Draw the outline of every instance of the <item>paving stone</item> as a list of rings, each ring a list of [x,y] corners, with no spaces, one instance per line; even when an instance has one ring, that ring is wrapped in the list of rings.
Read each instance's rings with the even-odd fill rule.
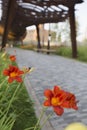
[[[38,100],[42,105],[44,97],[43,95],[43,91],[47,88],[48,88],[52,89],[54,85],[58,85],[62,87],[62,88],[75,94],[77,98],[78,101],[79,99],[79,105],[78,103],[79,109],[78,111],[70,110],[65,110],[65,113],[60,117],[55,115],[55,116],[49,120],[54,130],[64,130],[65,127],[69,124],[73,122],[81,122],[87,125],[87,64],[75,60],[64,58],[60,56],[51,55],[47,55],[30,51],[14,48],[9,48],[8,51],[10,54],[14,54],[14,50],[16,50],[17,62],[20,68],[24,67],[23,66],[29,67],[34,67],[35,69],[35,71],[30,74],[27,75],[27,77],[31,84],[33,90],[36,94],[36,96]],[[51,111],[48,111],[48,115],[49,113]]]

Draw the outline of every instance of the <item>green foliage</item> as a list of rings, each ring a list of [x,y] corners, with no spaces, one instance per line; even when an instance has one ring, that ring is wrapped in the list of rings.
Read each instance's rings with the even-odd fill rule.
[[[56,37],[56,32],[51,32],[51,40],[54,41],[55,41]]]
[[[29,97],[24,85],[23,86],[22,84],[21,89],[18,94],[16,98],[18,98],[14,101],[13,106],[13,111],[15,111],[15,114],[18,115],[15,122],[14,126],[12,130],[23,130],[28,127],[33,127],[36,123],[37,120],[35,114],[33,107],[33,104],[30,98]]]
[[[62,46],[57,48],[56,47],[56,51],[55,54],[67,57],[71,57],[72,53],[71,52],[71,48],[70,47],[66,47]]]
[[[60,55],[65,57],[72,58],[72,49],[70,47],[66,47],[63,46],[56,48],[56,53],[54,54]],[[85,62],[87,62],[87,46],[79,46],[78,49],[78,51],[77,55],[78,53],[77,60]]]
[[[21,84],[16,82],[16,81],[10,84],[9,82],[8,84],[7,77],[3,76],[3,71],[6,67],[7,69],[10,63],[11,63],[7,57],[9,57],[9,55],[4,55],[6,56],[2,57],[2,53],[0,53],[0,130],[24,130],[26,128],[32,127],[36,124],[37,120],[34,110],[33,105],[33,103],[29,96],[25,87],[23,83]],[[14,63],[11,64],[16,65],[15,61]]]
[[[1,111],[0,112],[0,129],[3,130],[12,130],[13,124],[14,126],[15,118],[14,114],[11,114],[8,116],[5,115],[7,114]]]
[[[87,62],[87,46],[79,46],[78,49],[78,60],[82,61]]]

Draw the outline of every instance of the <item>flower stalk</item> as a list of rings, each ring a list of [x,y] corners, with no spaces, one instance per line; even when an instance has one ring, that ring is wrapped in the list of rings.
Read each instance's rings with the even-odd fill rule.
[[[36,130],[39,126],[37,125],[39,125],[41,120],[43,116],[46,111],[47,108],[45,107],[43,107],[39,118],[34,128],[34,130]]]

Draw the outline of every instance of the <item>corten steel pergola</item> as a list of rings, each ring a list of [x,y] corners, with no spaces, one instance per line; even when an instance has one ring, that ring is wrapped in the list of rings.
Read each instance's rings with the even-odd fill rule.
[[[72,51],[72,57],[75,58],[77,57],[77,52],[76,35],[75,18],[75,12],[74,14],[75,9],[75,5],[83,2],[83,0],[0,0],[0,2],[2,6],[2,13],[1,24],[4,28],[4,32],[2,42],[2,48],[5,46],[8,36],[9,31],[13,32],[14,36],[16,39],[20,39],[24,37],[25,37],[26,33],[26,27],[28,26],[35,25],[37,30],[38,46],[38,48],[41,48],[40,42],[39,29],[39,24],[50,23],[54,23],[61,22],[69,18],[70,24],[71,35]]]

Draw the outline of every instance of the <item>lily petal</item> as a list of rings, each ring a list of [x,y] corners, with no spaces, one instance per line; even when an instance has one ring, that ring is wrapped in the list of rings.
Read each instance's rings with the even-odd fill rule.
[[[64,109],[62,107],[58,106],[57,107],[53,107],[55,113],[60,116],[64,113]]]
[[[43,104],[45,105],[43,106],[51,106],[51,104],[50,100],[45,100]]]
[[[12,83],[14,79],[9,77],[8,82],[11,83]]]
[[[44,96],[48,97],[46,98],[51,98],[53,95],[51,90],[50,89],[46,89],[44,92]]]
[[[22,82],[22,78],[21,77],[17,77],[16,80],[18,82]]]
[[[60,87],[58,86],[54,86],[53,92],[55,96],[59,93],[60,89]]]

